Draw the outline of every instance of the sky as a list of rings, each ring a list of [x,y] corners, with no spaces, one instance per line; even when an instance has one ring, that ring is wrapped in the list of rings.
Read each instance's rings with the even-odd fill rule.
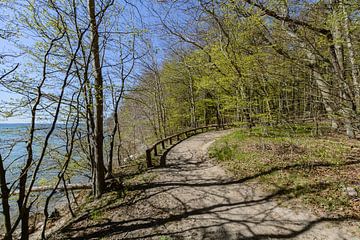
[[[138,28],[144,28],[149,32],[156,28],[157,21],[147,4],[161,4],[154,0],[146,0],[142,1],[139,0],[135,1],[127,1],[131,3],[123,13],[122,21],[132,18],[128,12],[132,11],[134,17]],[[7,103],[12,102],[16,103],[20,101],[20,96],[14,93],[9,92],[5,88],[0,86],[0,119],[0,123],[25,123],[30,122],[29,114],[22,112],[19,114],[15,114],[14,117],[4,118],[4,114],[1,114],[8,108],[14,107],[14,105]],[[34,40],[26,30],[21,31],[22,37],[14,37],[9,40],[0,38],[0,55],[17,53],[22,52],[12,41],[30,46],[35,44]],[[24,54],[20,57],[14,58],[0,58],[0,73],[2,73],[16,64],[20,64],[17,72],[27,71],[28,63],[34,61],[28,55]],[[17,22],[16,15],[11,9],[6,7],[2,1],[0,1],[0,29],[11,29],[16,31],[16,27],[10,25]],[[163,43],[159,36],[156,33],[149,35],[154,46],[157,50],[157,57],[161,60],[164,56],[162,49],[163,47]],[[40,78],[42,68],[39,68],[38,73],[39,74],[37,78]],[[17,73],[8,77],[7,80],[11,80]],[[142,46],[139,45],[139,51],[141,51]],[[16,2],[24,3],[22,0]],[[132,7],[136,5],[136,8]]]
[[[18,64],[23,65],[26,60],[22,57],[17,57],[16,59],[12,57],[2,57],[5,55],[18,55],[21,51],[12,43],[13,37],[10,41],[1,37],[0,38],[0,74],[2,74],[9,70],[13,65]],[[6,6],[4,2],[0,1],[0,33],[4,33],[3,29],[11,29],[8,24],[14,21],[15,16],[11,10]],[[19,96],[6,90],[4,87],[0,86],[0,114],[2,109],[4,112],[4,102],[15,101],[19,99]],[[0,115],[0,123],[28,122],[28,119],[24,119],[24,118],[20,116],[13,118],[8,119],[4,118]]]

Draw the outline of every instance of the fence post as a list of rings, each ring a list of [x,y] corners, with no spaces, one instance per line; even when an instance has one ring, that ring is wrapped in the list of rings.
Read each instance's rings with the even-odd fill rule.
[[[158,156],[157,147],[157,145],[154,145],[154,155],[157,156]]]
[[[164,154],[162,154],[160,158],[160,167],[166,167],[166,159]]]
[[[178,143],[182,138],[183,140],[196,134],[201,131],[202,133],[206,132],[210,130],[217,130],[229,128],[236,126],[233,124],[222,124],[218,125],[212,124],[211,125],[207,125],[202,127],[194,128],[196,129],[191,129],[168,138],[168,139],[161,140],[158,142],[154,144],[152,148],[146,150],[146,155],[147,167],[149,168],[153,167],[151,152],[154,151],[154,156],[159,156],[157,146],[161,144],[162,145],[162,149],[166,150],[166,141],[169,141],[170,146],[174,145],[173,144],[173,138],[177,137],[176,138]],[[160,163],[160,165],[164,167],[166,164],[166,160],[164,154],[161,154]],[[185,134],[185,138],[181,137]]]
[[[150,168],[154,165],[152,165],[151,153],[151,149],[147,149],[146,152],[147,167]]]

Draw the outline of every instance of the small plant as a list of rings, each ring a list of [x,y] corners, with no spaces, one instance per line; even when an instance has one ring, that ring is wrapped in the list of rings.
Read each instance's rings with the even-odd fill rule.
[[[92,211],[90,215],[90,219],[94,221],[98,221],[102,219],[101,215],[102,215],[101,211],[97,210],[93,211]]]
[[[224,145],[219,147],[215,147],[210,153],[211,157],[215,157],[217,159],[221,161],[227,161],[232,159],[234,155],[234,151],[233,146],[229,145],[228,141],[227,143],[226,141]]]

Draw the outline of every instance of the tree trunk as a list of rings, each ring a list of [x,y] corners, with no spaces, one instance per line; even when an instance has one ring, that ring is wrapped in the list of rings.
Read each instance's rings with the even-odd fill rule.
[[[91,52],[93,56],[93,66],[95,74],[95,109],[95,139],[94,144],[95,142],[95,190],[94,194],[96,198],[101,197],[105,190],[105,172],[103,150],[103,82],[101,64],[100,60],[99,39],[98,28],[96,19],[95,8],[95,0],[88,0],[89,15],[90,19],[91,29],[91,37],[92,39]]]
[[[22,213],[21,224],[21,240],[28,240],[29,238],[29,221],[30,209],[26,207],[24,207],[24,209]]]
[[[189,82],[190,100],[190,104],[191,122],[191,127],[197,127],[196,110],[196,106],[194,92],[193,85],[194,83],[192,77],[190,76]]]
[[[343,121],[348,137],[352,138],[356,137],[353,129],[352,116],[352,112],[354,109],[354,95],[349,84],[346,79],[345,69],[344,62],[344,52],[342,43],[343,37],[340,30],[340,24],[338,20],[339,14],[335,6],[333,12],[336,20],[333,27],[332,34],[332,39],[329,40],[331,44],[329,48],[331,60],[335,71],[336,75],[338,81],[339,93],[340,98],[343,98],[347,101],[340,105],[340,111],[343,115]],[[330,1],[334,6],[337,4],[337,1]]]
[[[10,213],[9,196],[9,192],[10,192],[7,186],[6,179],[6,172],[3,165],[3,160],[1,154],[0,155],[0,186],[1,190],[2,208],[2,212],[4,216],[5,224],[5,230],[6,230],[4,239],[6,240],[10,240],[12,239],[11,232],[11,217]]]
[[[353,82],[354,89],[355,103],[357,107],[358,108],[360,104],[360,94],[359,90],[358,73],[356,66],[355,58],[355,54],[350,33],[349,18],[345,6],[341,0],[342,9],[344,16],[344,26],[343,24],[344,29],[344,33],[346,41],[346,45],[348,50],[348,52],[351,68],[351,74]]]

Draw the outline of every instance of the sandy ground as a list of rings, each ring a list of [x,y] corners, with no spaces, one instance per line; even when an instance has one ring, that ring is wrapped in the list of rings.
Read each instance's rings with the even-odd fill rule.
[[[360,229],[358,223],[334,218],[319,217],[312,214],[301,206],[294,206],[291,210],[275,199],[281,192],[270,195],[253,181],[232,179],[230,174],[207,158],[207,150],[215,139],[228,133],[230,131],[222,131],[218,132],[210,132],[194,136],[171,149],[167,156],[167,168],[153,169],[152,174],[156,174],[156,179],[150,184],[141,187],[141,193],[131,204],[116,209],[108,210],[107,220],[96,222],[79,222],[67,227],[62,238],[83,239],[179,239],[280,239],[333,240],[337,239],[360,240]]]

